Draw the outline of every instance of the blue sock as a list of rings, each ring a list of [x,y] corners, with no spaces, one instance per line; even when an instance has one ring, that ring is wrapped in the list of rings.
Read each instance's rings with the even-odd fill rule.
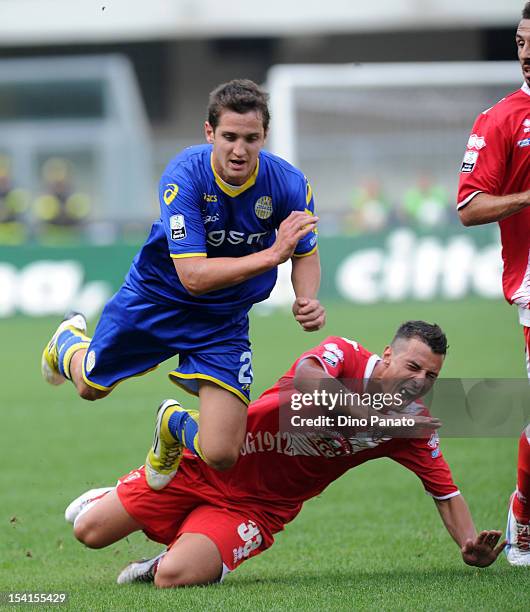
[[[198,439],[198,431],[199,427],[198,420],[198,412],[194,410],[189,411],[180,407],[171,415],[168,421],[168,428],[172,436],[197,456],[203,458]]]
[[[68,379],[71,379],[70,374],[70,364],[73,354],[81,349],[86,349],[90,343],[90,339],[80,331],[73,328],[68,328],[62,331],[57,340],[58,366],[59,372]]]

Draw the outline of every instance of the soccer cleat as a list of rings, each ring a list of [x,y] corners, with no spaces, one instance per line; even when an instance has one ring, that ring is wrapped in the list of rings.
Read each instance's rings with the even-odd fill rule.
[[[167,486],[175,475],[182,457],[184,448],[180,441],[176,440],[170,432],[168,427],[168,423],[171,416],[176,411],[183,410],[179,402],[172,399],[168,399],[163,402],[158,409],[152,448],[149,450],[145,464],[145,474],[146,480],[150,488],[154,490],[160,490]]]
[[[85,333],[87,326],[85,317],[81,313],[71,312],[66,315],[64,319],[58,327],[48,344],[44,348],[41,359],[41,370],[43,378],[50,384],[55,385],[59,385],[65,382],[66,378],[59,372],[59,355],[57,342],[61,333],[68,328]]]
[[[110,491],[111,491],[116,487],[106,487],[102,488],[98,488],[92,489],[84,493],[72,501],[65,510],[65,520],[70,523],[74,524],[78,517],[83,514]]]
[[[154,582],[154,577],[161,559],[166,553],[165,551],[155,557],[150,559],[143,559],[139,561],[133,562],[126,566],[117,577],[117,584],[142,583]]]
[[[513,501],[515,494],[514,492],[510,499],[506,535],[507,545],[505,549],[508,562],[512,565],[519,566],[530,566],[530,523],[522,523],[518,521],[513,512]]]

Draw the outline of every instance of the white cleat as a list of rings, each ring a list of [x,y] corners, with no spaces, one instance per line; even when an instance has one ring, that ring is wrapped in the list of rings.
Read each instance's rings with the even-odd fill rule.
[[[145,559],[131,563],[125,567],[117,577],[117,584],[142,583],[154,582],[154,577],[160,561],[167,551],[164,551],[156,557],[149,559]]]
[[[70,327],[75,329],[85,334],[87,327],[86,318],[80,313],[73,312],[66,315],[65,319],[61,323],[44,349],[41,358],[41,372],[43,377],[49,384],[57,386],[65,382],[66,378],[59,372],[58,361],[57,339],[64,330]]]
[[[116,487],[106,487],[102,488],[97,488],[87,491],[72,501],[65,510],[65,520],[70,523],[75,524],[75,521],[83,514],[87,511],[109,492],[113,490]]]
[[[530,567],[530,523],[522,523],[518,522],[513,512],[513,504],[515,493],[511,496],[510,500],[506,533],[506,539],[508,543],[505,549],[508,562],[512,565],[517,566],[526,566]]]

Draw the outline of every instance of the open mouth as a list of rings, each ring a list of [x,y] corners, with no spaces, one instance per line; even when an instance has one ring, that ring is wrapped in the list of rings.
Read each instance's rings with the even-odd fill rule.
[[[233,168],[240,169],[244,167],[246,162],[243,160],[230,159],[229,162],[230,166]]]
[[[413,400],[418,398],[421,393],[420,389],[405,387],[407,386],[402,386],[399,390],[399,394],[404,402],[409,402]]]

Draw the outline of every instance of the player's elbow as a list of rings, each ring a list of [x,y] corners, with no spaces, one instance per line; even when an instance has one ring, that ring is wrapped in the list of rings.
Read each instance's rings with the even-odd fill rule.
[[[470,211],[469,207],[466,206],[458,210],[459,219],[463,226],[468,227],[476,224],[473,219],[472,214],[468,211]]]
[[[176,271],[179,279],[183,287],[191,296],[196,297],[202,295],[208,291],[208,287],[205,287],[204,278],[204,269],[201,261],[197,261],[184,260],[175,265]]]
[[[181,283],[187,292],[193,297],[197,297],[206,293],[205,289],[204,284],[201,280],[201,276],[200,273],[194,272],[189,272],[184,274],[180,272],[178,275]]]
[[[318,384],[325,376],[323,368],[319,362],[311,358],[307,358],[297,365],[293,381],[293,385],[296,390],[303,393],[309,393],[313,392]]]
[[[186,290],[191,296],[196,297],[200,296],[207,292],[201,284],[198,279],[186,279],[186,281],[181,281],[183,285]]]

